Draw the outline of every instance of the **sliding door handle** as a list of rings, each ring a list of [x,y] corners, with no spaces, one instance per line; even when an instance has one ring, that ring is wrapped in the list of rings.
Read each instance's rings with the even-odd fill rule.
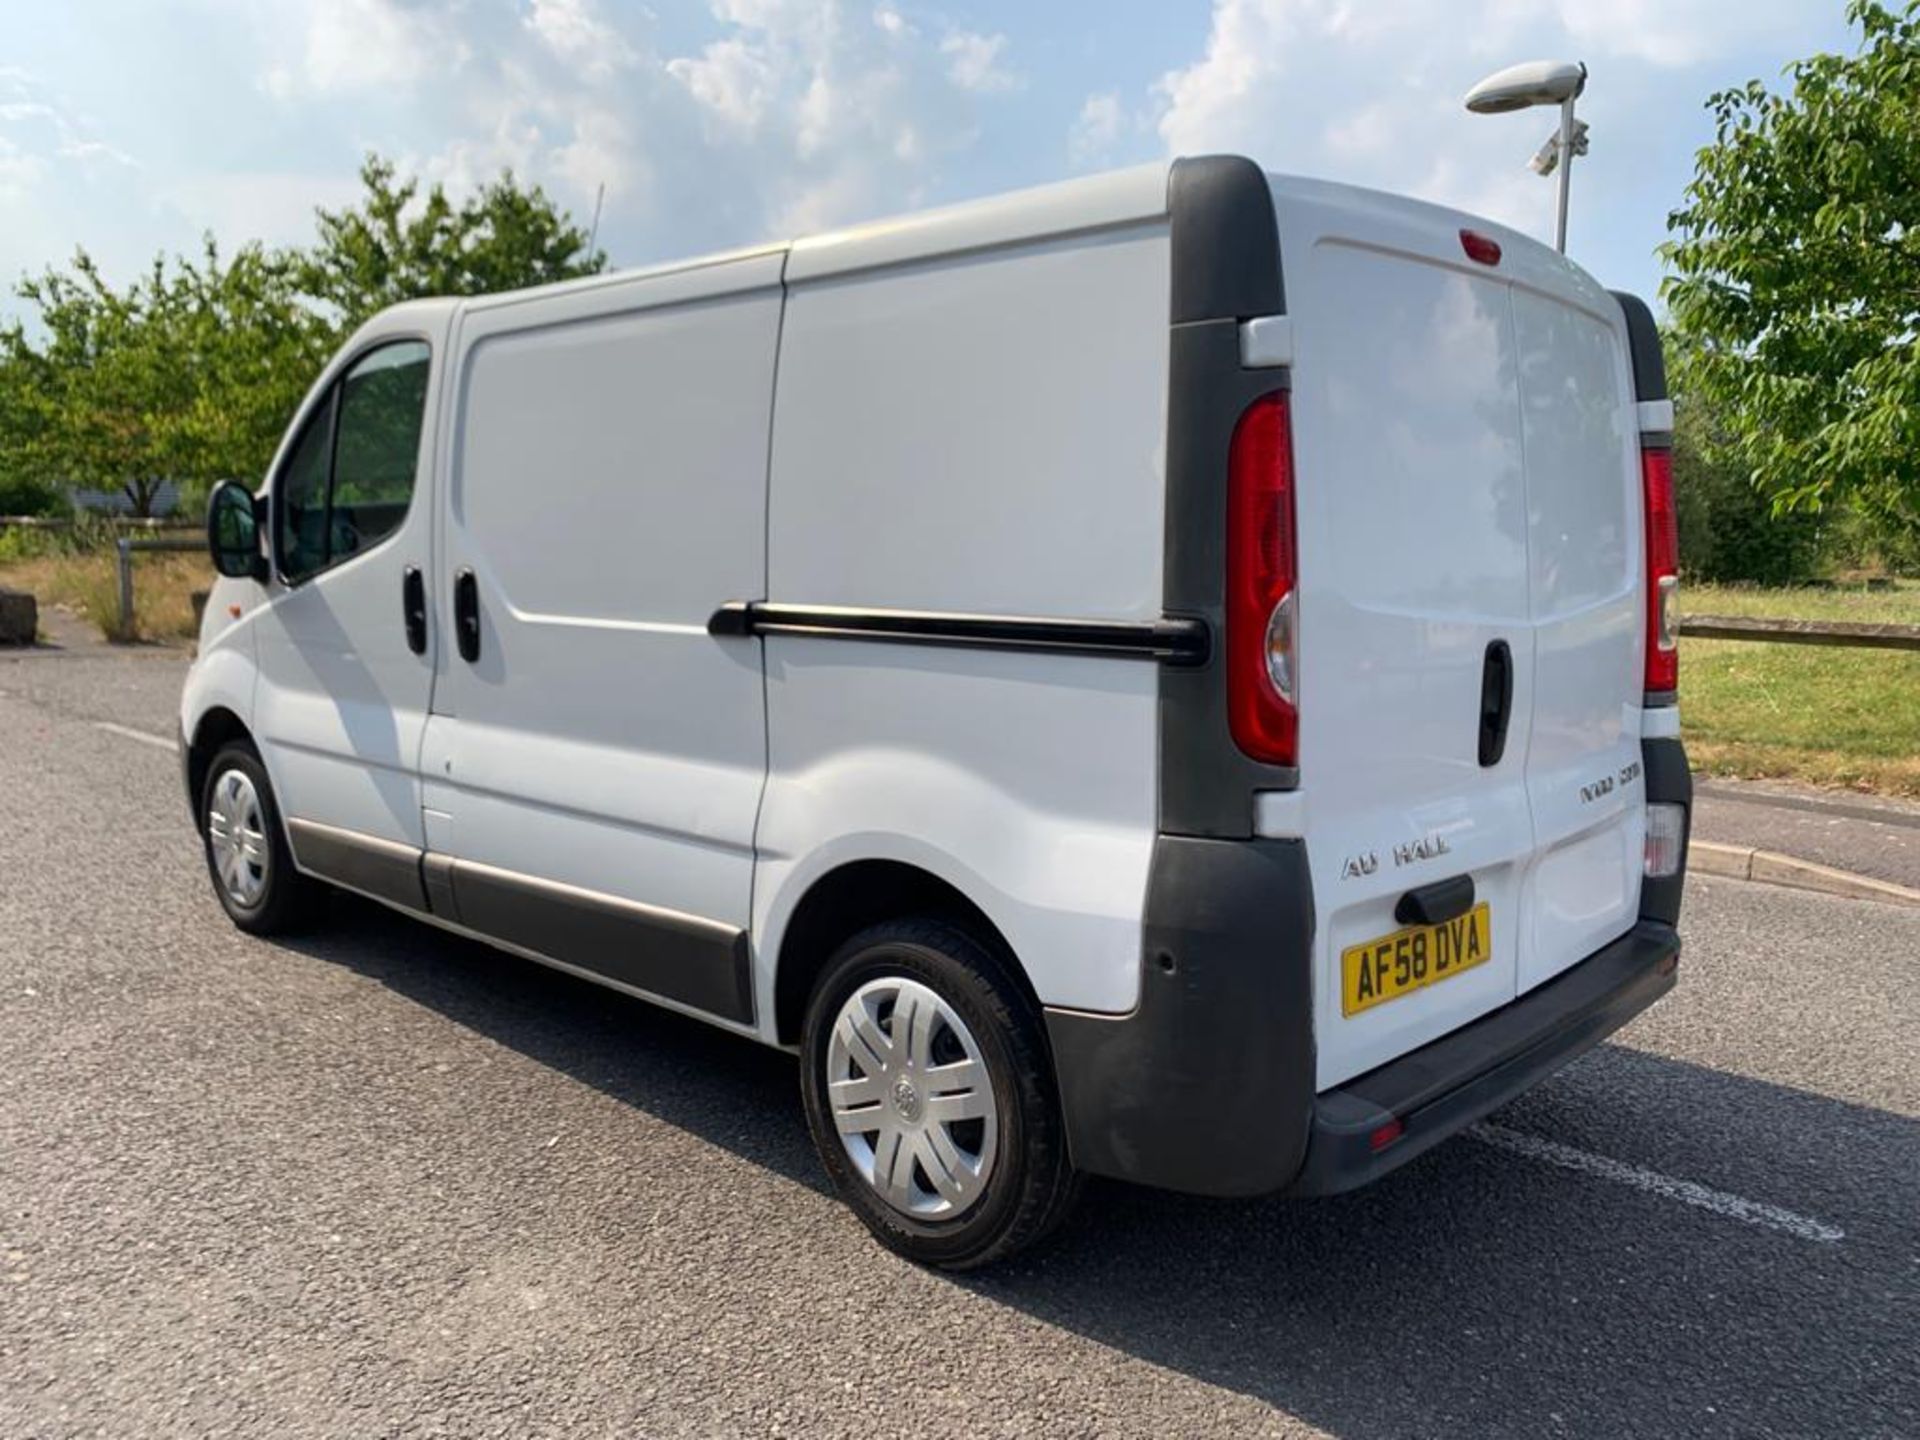
[[[423,574],[417,566],[408,565],[403,573],[403,613],[407,642],[410,650],[417,655],[424,655],[427,645],[427,609]]]
[[[481,633],[476,578],[471,568],[462,568],[456,575],[454,582],[454,610],[456,637],[460,656],[471,664],[479,659],[481,646]]]

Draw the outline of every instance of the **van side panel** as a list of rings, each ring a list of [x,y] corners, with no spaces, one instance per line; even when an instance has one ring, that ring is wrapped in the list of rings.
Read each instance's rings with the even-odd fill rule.
[[[764,570],[764,487],[783,256],[770,253],[691,271],[472,307],[463,324],[441,564],[447,578],[471,569],[481,633],[473,660],[445,644],[423,756],[430,851],[453,861],[451,892],[461,921],[488,912],[487,929],[526,948],[742,1023],[750,1008],[735,1002],[733,935],[749,922],[753,829],[765,766],[762,682],[758,647],[709,636],[704,622],[716,605],[758,586]],[[532,887],[567,927],[520,900]],[[649,951],[680,957],[672,964],[643,965]],[[705,960],[716,974],[688,973]]]
[[[774,604],[1145,622],[1160,618],[1169,279],[1167,225],[1161,221],[790,284],[777,373],[766,599]],[[757,838],[755,917],[764,1015],[785,921],[813,878],[847,859],[892,858],[920,865],[959,886],[1001,927],[1043,1002],[1102,1011],[1128,1010],[1138,993],[1141,912],[1156,822],[1156,662],[1150,658],[1039,654],[772,634],[766,643],[770,776]]]

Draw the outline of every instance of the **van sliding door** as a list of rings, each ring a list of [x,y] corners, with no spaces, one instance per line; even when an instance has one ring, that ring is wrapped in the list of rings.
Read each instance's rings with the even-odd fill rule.
[[[444,643],[425,750],[429,891],[464,926],[652,995],[745,1025],[755,1014],[746,951],[755,820],[767,759],[760,644],[709,635],[705,623],[720,602],[763,593],[767,453],[783,256],[773,252],[717,266],[472,305],[461,332],[439,588]]]

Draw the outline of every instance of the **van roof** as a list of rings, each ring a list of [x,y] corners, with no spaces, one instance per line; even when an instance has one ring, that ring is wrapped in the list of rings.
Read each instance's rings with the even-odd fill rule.
[[[1169,159],[873,220],[788,241],[775,241],[529,288],[464,299],[408,302],[419,306],[485,308],[527,299],[616,287],[767,255],[786,254],[785,280],[802,281],[1069,234],[1079,234],[1154,220],[1167,214],[1170,173],[1176,161]],[[1366,206],[1460,213],[1407,197],[1329,181],[1266,172],[1277,193],[1324,199],[1335,193]],[[1529,238],[1498,224],[1468,218],[1499,234],[1501,242],[1552,253]],[[717,276],[714,294],[731,288]]]
[[[785,274],[788,280],[815,278],[1061,234],[1077,233],[1158,218],[1166,213],[1170,160],[1140,166],[1009,192],[947,206],[874,220],[790,241],[777,241],[484,296],[406,302],[407,306],[485,308],[532,297],[588,292],[784,252],[789,256]]]

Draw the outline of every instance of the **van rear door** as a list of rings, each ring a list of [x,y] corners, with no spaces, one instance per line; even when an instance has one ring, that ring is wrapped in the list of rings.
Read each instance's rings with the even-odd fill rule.
[[[1299,561],[1300,762],[1319,924],[1314,958],[1318,1085],[1334,1086],[1493,1010],[1628,928],[1638,903],[1641,808],[1632,768],[1639,750],[1639,545],[1634,415],[1623,320],[1607,292],[1542,246],[1437,207],[1338,186],[1276,178],[1274,186],[1294,350],[1292,409]],[[1385,1000],[1347,985],[1343,956],[1396,934],[1407,893],[1465,875],[1486,912],[1486,950],[1431,983]],[[1487,231],[1505,252],[1495,266],[1468,258],[1462,228]]]

